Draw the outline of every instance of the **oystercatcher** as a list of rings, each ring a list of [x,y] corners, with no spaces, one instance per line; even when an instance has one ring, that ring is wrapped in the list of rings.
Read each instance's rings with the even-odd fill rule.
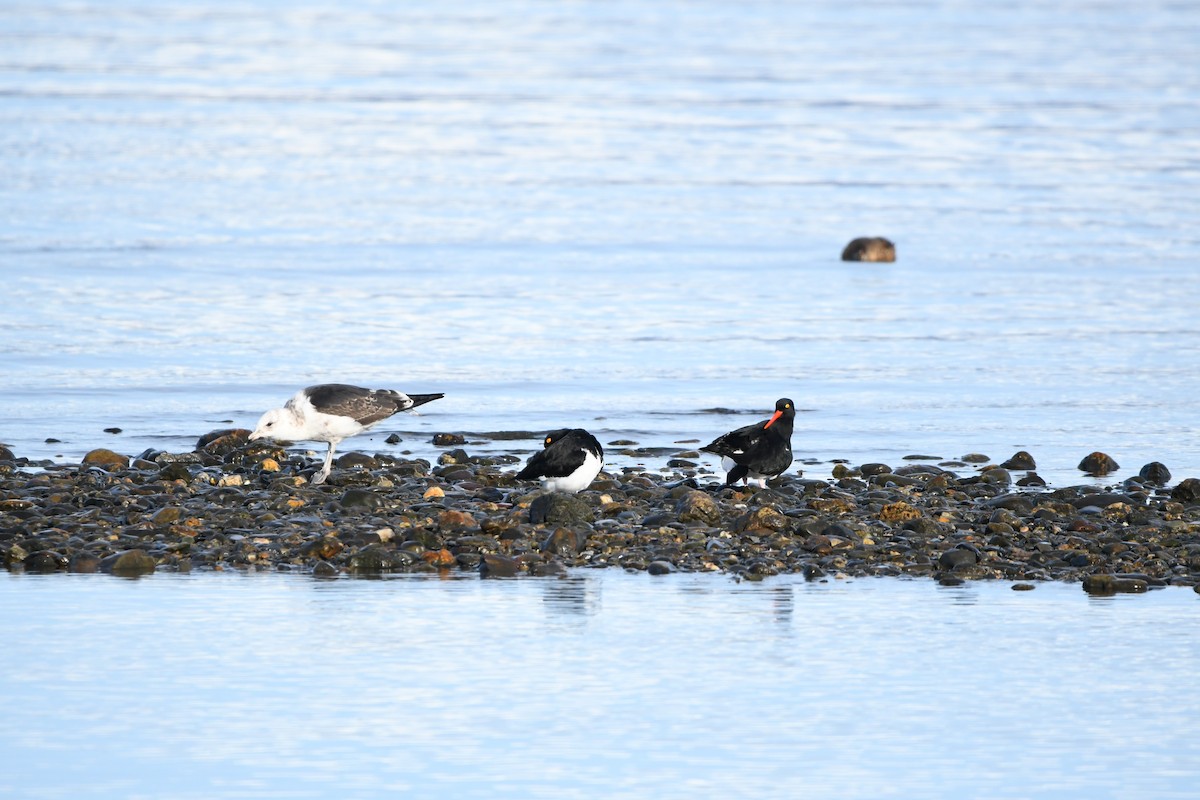
[[[391,390],[374,390],[343,384],[322,384],[301,389],[281,408],[270,410],[263,414],[249,440],[268,439],[279,441],[309,440],[327,442],[329,446],[322,468],[310,481],[314,484],[322,484],[330,473],[335,446],[342,440],[358,434],[401,411],[406,411],[443,397],[444,393],[408,394]]]
[[[725,485],[731,485],[743,479],[747,486],[752,481],[762,488],[766,488],[766,479],[783,473],[791,464],[793,460],[790,442],[795,414],[794,402],[787,398],[782,398],[777,401],[773,415],[767,420],[726,433],[700,450],[722,456],[722,465],[728,472]]]
[[[560,491],[576,493],[589,486],[603,467],[603,447],[587,430],[577,428],[551,431],[544,439],[544,449],[531,456],[526,466],[515,476],[520,479],[537,479],[541,481],[542,487],[550,491]]]

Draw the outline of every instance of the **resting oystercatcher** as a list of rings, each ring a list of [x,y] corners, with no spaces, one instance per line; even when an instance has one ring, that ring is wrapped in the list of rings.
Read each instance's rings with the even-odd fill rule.
[[[589,486],[603,467],[603,448],[593,435],[585,430],[578,428],[551,431],[544,439],[544,449],[531,456],[524,468],[515,476],[519,479],[539,479],[546,490],[576,493]]]
[[[791,464],[793,460],[790,442],[795,414],[794,402],[787,398],[782,398],[777,401],[773,415],[768,420],[732,431],[719,437],[700,450],[722,456],[722,467],[728,471],[725,485],[731,485],[743,479],[748,486],[751,480],[762,488],[766,488],[766,479],[783,473]]]
[[[342,440],[358,434],[401,411],[406,411],[443,397],[443,393],[407,394],[391,390],[374,390],[343,384],[322,384],[300,390],[281,408],[270,410],[263,414],[249,440],[265,438],[280,441],[310,440],[327,442],[329,446],[322,468],[310,481],[314,484],[322,484],[330,473],[335,446]]]

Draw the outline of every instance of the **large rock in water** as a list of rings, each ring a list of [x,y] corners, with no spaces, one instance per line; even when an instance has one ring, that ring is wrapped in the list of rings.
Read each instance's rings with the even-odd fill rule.
[[[101,561],[100,567],[105,572],[122,577],[133,577],[154,572],[157,564],[154,558],[140,548],[135,548],[108,557]]]
[[[1118,470],[1119,466],[1115,460],[1105,453],[1098,451],[1094,451],[1083,459],[1078,466],[1078,469],[1091,475],[1096,476],[1102,476]]]
[[[896,258],[894,244],[888,239],[881,237],[859,237],[847,244],[842,253],[841,257],[842,261],[876,262],[894,262]]]

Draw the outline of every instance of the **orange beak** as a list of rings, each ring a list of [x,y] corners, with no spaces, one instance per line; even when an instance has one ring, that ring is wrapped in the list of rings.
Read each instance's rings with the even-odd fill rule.
[[[764,430],[768,428],[777,420],[782,416],[782,411],[776,410],[770,419],[766,423],[764,426]]]

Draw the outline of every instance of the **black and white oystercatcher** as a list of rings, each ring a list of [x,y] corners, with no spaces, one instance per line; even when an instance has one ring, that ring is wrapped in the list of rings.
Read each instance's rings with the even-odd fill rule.
[[[790,442],[795,414],[794,404],[789,398],[782,398],[777,401],[773,415],[767,420],[726,433],[700,450],[722,456],[722,465],[728,472],[725,485],[731,485],[743,479],[748,486],[751,480],[764,489],[767,479],[781,474],[792,464],[793,458]]]
[[[335,446],[344,439],[356,435],[399,412],[408,410],[443,397],[443,393],[407,394],[391,390],[374,390],[343,384],[322,384],[300,390],[281,408],[270,410],[263,414],[249,440],[268,439],[279,441],[326,441],[329,446],[322,468],[312,479],[313,484],[323,483],[330,473]]]
[[[544,449],[531,456],[526,466],[515,476],[520,479],[538,479],[546,490],[577,493],[591,484],[603,466],[603,449],[599,442],[586,430],[577,428],[551,431],[544,439]]]

